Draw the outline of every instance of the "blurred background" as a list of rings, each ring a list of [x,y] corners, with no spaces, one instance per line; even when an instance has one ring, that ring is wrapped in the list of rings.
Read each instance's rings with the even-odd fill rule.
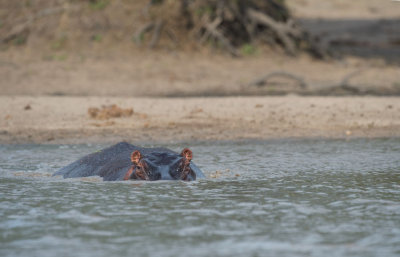
[[[400,95],[400,2],[388,0],[358,0],[354,1],[338,0],[258,0],[244,1],[198,0],[25,0],[18,1],[0,0],[0,90],[2,95],[101,96],[214,96],[249,95],[283,95],[291,93],[306,95]]]

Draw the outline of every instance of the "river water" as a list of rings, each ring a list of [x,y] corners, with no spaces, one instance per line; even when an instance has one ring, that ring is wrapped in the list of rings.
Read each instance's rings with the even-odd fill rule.
[[[85,154],[99,150],[107,145],[0,145],[0,256],[183,256],[400,256],[400,139],[358,139],[354,140],[285,140],[172,144],[161,145],[177,151],[188,145],[193,150],[195,163],[205,171],[207,179],[190,183],[180,182],[104,182],[99,178],[65,179],[50,176],[54,171]]]

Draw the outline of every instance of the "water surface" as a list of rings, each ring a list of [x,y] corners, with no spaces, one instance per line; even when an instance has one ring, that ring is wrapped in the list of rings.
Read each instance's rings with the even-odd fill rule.
[[[84,155],[101,149],[107,145],[0,145],[0,256],[224,256],[400,256],[400,139],[352,140],[290,140],[172,144],[162,145],[177,151],[186,146],[190,146],[194,153],[194,160],[205,172],[208,179],[191,183],[179,182],[104,182],[97,178],[83,179],[65,179],[50,176],[54,171]]]

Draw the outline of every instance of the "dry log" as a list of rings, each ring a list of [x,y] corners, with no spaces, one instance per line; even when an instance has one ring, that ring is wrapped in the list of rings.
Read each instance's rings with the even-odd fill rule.
[[[267,84],[267,81],[273,77],[283,77],[291,79],[299,83],[299,85],[302,89],[306,89],[307,85],[307,84],[303,78],[297,75],[284,71],[277,71],[269,73],[267,75],[263,76],[256,80],[255,80],[248,85],[250,86],[254,86],[261,87]]]
[[[136,31],[134,36],[134,40],[136,44],[141,45],[144,34],[151,31],[154,27],[154,23],[152,22],[150,22],[141,27]]]

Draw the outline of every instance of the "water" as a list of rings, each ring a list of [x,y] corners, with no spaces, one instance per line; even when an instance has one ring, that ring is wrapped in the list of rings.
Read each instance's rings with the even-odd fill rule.
[[[0,256],[209,256],[400,256],[400,139],[353,140],[292,140],[202,143],[175,145],[163,145],[178,151],[185,146],[190,146],[194,153],[194,160],[205,172],[209,179],[192,183],[178,182],[104,182],[97,178],[83,179],[65,179],[49,176],[56,170],[83,155],[104,147],[104,145],[0,145]]]

